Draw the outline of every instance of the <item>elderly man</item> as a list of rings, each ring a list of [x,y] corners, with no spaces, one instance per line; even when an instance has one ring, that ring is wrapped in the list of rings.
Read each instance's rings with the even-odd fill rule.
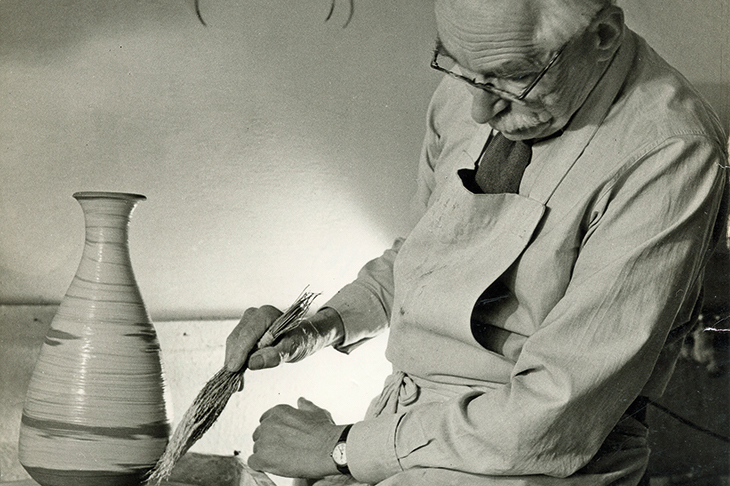
[[[436,0],[438,39],[431,67],[446,74],[430,104],[415,201],[420,220],[410,234],[370,264],[297,331],[272,347],[250,354],[255,342],[280,311],[268,306],[248,310],[227,341],[228,369],[268,367],[302,358],[329,344],[346,353],[389,326],[387,356],[395,369],[363,421],[350,425],[334,425],[327,412],[302,399],[297,408],[278,406],[265,413],[255,434],[250,466],[284,476],[314,478],[340,474],[360,483],[385,485],[631,485],[639,483],[649,456],[643,412],[647,399],[660,396],[670,376],[678,349],[700,299],[703,266],[720,231],[715,219],[723,206],[727,158],[724,136],[714,115],[684,78],[665,63],[641,38],[624,26],[623,11],[609,0]]]

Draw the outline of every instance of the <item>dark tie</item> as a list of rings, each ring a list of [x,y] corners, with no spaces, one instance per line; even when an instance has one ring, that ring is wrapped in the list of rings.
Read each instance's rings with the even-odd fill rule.
[[[504,137],[501,133],[497,133],[487,145],[481,158],[476,172],[475,179],[478,185],[485,194],[517,193],[525,169],[530,162],[532,153],[531,145],[523,141],[511,141]]]
[[[522,176],[531,159],[532,149],[530,144],[522,141],[513,142],[504,137],[501,133],[497,133],[488,143],[479,162],[474,178],[480,189],[486,194],[518,193]],[[473,310],[471,318],[471,326],[472,334],[478,343],[485,348],[498,354],[502,354],[504,344],[510,333],[491,325],[486,319],[488,312],[510,297],[511,292],[499,278],[487,288],[479,298]]]

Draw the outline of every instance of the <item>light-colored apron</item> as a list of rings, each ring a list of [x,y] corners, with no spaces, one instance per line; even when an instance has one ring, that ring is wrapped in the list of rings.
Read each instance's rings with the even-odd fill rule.
[[[436,333],[439,337],[434,356],[450,356],[449,341],[459,342],[459,360],[478,360],[485,354],[471,335],[470,319],[474,305],[480,295],[514,263],[527,246],[545,214],[547,201],[594,133],[596,127],[584,127],[570,135],[574,154],[563,154],[549,171],[539,167],[539,181],[528,188],[521,187],[522,194],[474,195],[465,188],[456,172],[460,168],[472,168],[489,131],[482,131],[457,164],[447,169],[450,173],[434,196],[429,209],[401,247],[394,267],[395,287],[388,356],[397,368],[386,381],[381,395],[371,403],[365,419],[398,412],[435,400],[440,400],[476,388],[467,378],[464,385],[432,385],[427,377],[411,376],[397,369],[398,363],[408,363],[412,353],[430,353],[429,349],[413,349],[407,345],[413,333]],[[633,418],[625,416],[611,433],[599,452],[589,464],[568,479],[540,475],[526,476],[486,476],[435,468],[410,469],[382,481],[378,486],[425,486],[442,485],[475,486],[534,486],[637,485],[642,476],[649,456],[645,427]],[[506,360],[492,369],[495,383],[503,382],[514,364]],[[334,477],[316,482],[317,486],[360,484],[344,477]],[[463,342],[475,341],[473,356],[465,356]],[[474,263],[485,261],[485,254],[490,258],[488,265]],[[551,150],[541,154],[554,160]],[[419,326],[407,325],[407,321],[418,322]],[[537,180],[534,173],[527,183]],[[493,355],[489,365],[496,364]]]
[[[400,248],[394,267],[395,291],[387,356],[394,364],[394,373],[387,379],[382,394],[371,403],[366,419],[385,414],[392,414],[436,400],[445,400],[454,395],[479,387],[475,380],[467,378],[463,384],[434,385],[429,376],[410,376],[397,368],[400,362],[408,370],[409,357],[424,353],[430,356],[450,356],[449,341],[459,342],[459,359],[479,363],[485,353],[471,334],[470,320],[474,305],[480,295],[520,257],[546,215],[549,200],[595,135],[615,96],[616,89],[599,90],[586,109],[579,112],[557,142],[534,147],[532,161],[526,171],[518,194],[474,195],[466,189],[457,173],[459,169],[472,169],[491,131],[486,124],[478,128],[470,145],[454,162],[440,159],[436,175],[439,181],[428,210]],[[567,478],[558,478],[541,475],[521,476],[485,476],[438,468],[418,468],[406,470],[381,482],[376,486],[604,486],[634,486],[640,482],[648,462],[647,428],[631,416],[624,416],[612,431],[593,459],[577,473]],[[409,333],[430,333],[440,335],[433,349],[408,349]],[[503,383],[514,364],[506,359],[500,366],[493,356],[489,361],[495,384]],[[350,478],[340,476],[318,481],[317,486],[360,484]],[[473,355],[463,348],[470,340],[474,341]],[[482,376],[484,389],[490,388],[490,376]],[[485,254],[490,258],[489,265],[474,264],[485,261]],[[445,359],[443,366],[447,376],[449,363]],[[629,63],[631,56],[624,56],[623,64]],[[419,325],[407,325],[408,320]]]

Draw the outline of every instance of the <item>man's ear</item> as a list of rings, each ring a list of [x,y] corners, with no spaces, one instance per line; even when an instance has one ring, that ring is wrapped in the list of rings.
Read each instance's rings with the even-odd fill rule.
[[[617,6],[610,6],[603,10],[593,22],[590,28],[595,43],[594,47],[599,54],[599,60],[604,61],[609,61],[620,45],[623,38],[625,27],[623,10]]]

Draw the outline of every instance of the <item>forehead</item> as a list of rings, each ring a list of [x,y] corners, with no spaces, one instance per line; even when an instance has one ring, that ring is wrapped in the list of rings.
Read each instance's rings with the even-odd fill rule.
[[[474,71],[490,71],[504,64],[533,59],[540,50],[535,41],[538,18],[534,0],[436,0],[436,19],[439,38],[445,49],[460,65]]]

